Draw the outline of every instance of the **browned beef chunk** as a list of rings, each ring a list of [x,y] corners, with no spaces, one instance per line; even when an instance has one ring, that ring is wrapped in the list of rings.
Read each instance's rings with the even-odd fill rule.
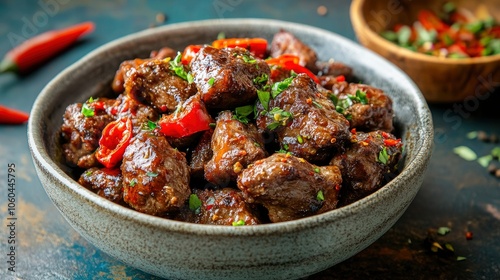
[[[132,98],[139,102],[150,106],[160,113],[171,112],[175,110],[177,105],[183,102],[196,93],[196,88],[194,84],[187,81],[177,75],[174,71],[170,69],[170,62],[165,60],[159,60],[153,59],[145,62],[131,69],[127,73],[127,78],[125,81],[125,92]]]
[[[257,119],[257,124],[260,129],[272,130],[276,133],[282,149],[288,150],[298,157],[302,157],[311,162],[321,162],[330,159],[334,152],[341,150],[344,142],[348,140],[350,136],[349,127],[349,122],[340,114],[336,112],[335,107],[331,101],[323,95],[319,93],[314,82],[306,74],[301,74],[294,78],[290,85],[282,92],[269,102],[269,110],[267,113],[263,112],[263,105],[259,104],[258,109],[260,113]]]
[[[173,49],[168,47],[164,47],[158,50],[155,50],[150,53],[150,58],[155,59],[162,59],[169,58],[173,59],[176,57],[177,53],[178,52]]]
[[[270,71],[268,65],[263,60],[253,57],[250,52],[242,48],[228,48],[218,49],[208,46],[201,49],[191,62],[191,67],[197,89],[201,94],[202,99],[208,108],[217,109],[231,109],[241,105],[250,104],[257,96],[257,90],[262,88],[265,84],[259,83],[256,79],[265,75],[269,76]]]
[[[257,161],[242,172],[238,177],[238,188],[242,191],[246,202],[253,204],[262,204],[268,211],[269,219],[273,222],[287,221],[313,215],[319,212],[322,207],[326,205],[322,212],[335,208],[337,201],[338,186],[342,183],[340,172],[335,166],[321,168],[311,164],[303,159],[287,154],[277,153],[262,160]]]
[[[392,100],[380,89],[362,84],[341,82],[336,84],[333,88],[333,93],[335,97],[337,105],[337,110],[346,116],[349,120],[351,127],[361,131],[383,130],[387,132],[392,132],[393,128],[393,119],[394,113],[392,107]],[[366,95],[366,98],[361,97]]]
[[[343,181],[341,193],[341,204],[346,205],[362,198],[374,192],[382,186],[385,182],[386,177],[395,171],[396,165],[401,156],[402,148],[402,143],[391,134],[381,131],[375,131],[367,133],[359,132],[352,135],[352,142],[344,154],[337,155],[331,160],[330,164],[339,167],[342,173]]]
[[[146,128],[148,121],[156,122],[159,118],[159,114],[154,110],[150,107],[143,104],[139,103],[133,99],[126,95],[120,94],[112,106],[107,109],[108,113],[116,119],[118,119],[126,117],[130,118],[133,124],[133,130],[134,134],[138,133],[142,130]]]
[[[219,186],[227,186],[230,181],[235,181],[239,173],[247,166],[256,160],[264,158],[266,154],[262,137],[257,131],[256,127],[252,124],[244,124],[237,120],[233,119],[233,114],[229,111],[222,111],[217,118],[216,125],[211,142],[213,153],[211,160],[205,166],[205,178],[210,182]]]
[[[119,168],[114,169],[102,168],[93,167],[84,172],[79,178],[78,182],[86,188],[95,192],[100,196],[105,198],[113,202],[121,204],[123,203],[123,181],[121,172]]]
[[[230,188],[222,188],[224,189],[211,190],[207,189],[203,190],[195,190],[194,193],[201,201],[201,206],[196,209],[190,209],[187,221],[200,224],[225,225],[233,225],[233,223],[240,225],[255,225],[261,223],[259,219],[255,214],[253,210],[244,200],[242,196],[241,191]]]
[[[211,130],[204,131],[198,143],[192,152],[190,162],[191,176],[198,178],[203,178],[204,174],[204,170],[205,166],[212,157],[213,155],[211,144],[213,132],[212,128]]]
[[[307,45],[297,38],[291,33],[286,31],[280,31],[274,35],[272,42],[271,41],[270,53],[272,57],[277,57],[283,54],[291,54],[300,57],[299,64],[308,68],[313,72],[317,72],[316,64],[317,58],[316,52]]]
[[[331,60],[329,61],[317,61],[316,65],[318,69],[319,78],[321,79],[325,77],[332,77],[343,76],[348,80],[352,79],[353,77],[352,72],[352,68],[340,62],[334,61],[335,60]]]
[[[109,122],[113,121],[113,117],[106,112],[105,107],[114,103],[114,100],[103,98],[99,98],[99,100],[90,103],[86,102],[87,106],[94,112],[92,116],[85,116],[82,112],[82,103],[71,104],[66,109],[63,119],[63,123],[61,129],[63,153],[68,164],[72,166],[77,166],[81,168],[89,168],[99,165],[94,155],[95,150],[98,148],[101,135],[104,128]]]
[[[184,155],[180,152],[170,146],[165,138],[161,136],[157,136],[150,132],[143,132],[133,137],[124,154],[121,169],[123,175],[124,197],[124,201],[137,211],[153,215],[160,215],[166,212],[177,211],[187,200],[191,191],[189,187],[189,168]]]
[[[136,68],[140,65],[147,61],[158,59],[164,59],[168,57],[173,59],[176,55],[176,51],[168,47],[164,47],[157,51],[152,51],[149,59],[142,59],[136,58],[138,59],[124,61],[120,64],[119,68],[116,72],[114,79],[112,83],[112,89],[117,93],[122,93],[126,89],[124,84],[129,75],[129,70],[132,68]]]

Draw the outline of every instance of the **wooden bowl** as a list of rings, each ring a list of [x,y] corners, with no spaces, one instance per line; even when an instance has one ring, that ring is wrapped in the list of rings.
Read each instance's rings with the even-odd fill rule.
[[[352,24],[359,42],[366,47],[378,53],[395,64],[410,76],[418,86],[428,102],[440,103],[449,102],[486,100],[496,87],[500,85],[500,55],[482,57],[458,59],[437,57],[411,51],[401,47],[385,39],[379,35],[381,31],[389,29],[397,23],[410,25],[416,20],[418,12],[422,9],[428,9],[437,12],[447,0],[422,0],[418,1],[406,0],[381,0],[377,1],[353,0],[351,6],[350,13]],[[489,1],[483,0],[474,1],[452,0],[456,5],[474,11],[478,5],[484,5],[488,11],[496,20],[500,20],[500,6],[496,0]]]

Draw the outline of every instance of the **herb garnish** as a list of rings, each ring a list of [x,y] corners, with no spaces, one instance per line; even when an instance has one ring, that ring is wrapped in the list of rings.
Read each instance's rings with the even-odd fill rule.
[[[292,75],[292,76],[287,78],[282,81],[274,83],[271,90],[271,94],[272,98],[276,98],[279,94],[288,88],[295,77],[297,75]]]
[[[158,126],[158,124],[157,123],[150,120],[148,120],[144,125],[145,129],[148,130],[152,131],[156,129]]]
[[[274,107],[272,110],[267,113],[270,117],[271,115],[275,121],[267,125],[267,129],[272,130],[276,129],[280,126],[285,126],[293,117],[291,113],[282,109],[278,107]]]
[[[254,112],[254,106],[252,105],[245,105],[247,106],[243,106],[235,108],[235,112],[233,116],[233,119],[237,120],[244,124],[248,124],[249,122],[248,116]]]
[[[129,185],[130,187],[134,187],[137,183],[137,179],[135,178],[134,178],[130,181]]]
[[[94,109],[88,105],[95,101],[94,100],[91,96],[85,103],[84,102],[82,106],[81,113],[86,117],[91,117],[95,115]]]
[[[468,147],[466,146],[458,146],[453,149],[454,153],[458,155],[462,158],[468,161],[472,161],[477,159],[477,156],[475,152]]]
[[[366,92],[359,90],[357,90],[355,94],[356,95],[347,95],[349,99],[350,99],[354,102],[360,103],[364,105],[368,104],[368,100]]]
[[[187,83],[192,83],[194,79],[192,75],[185,70],[184,66],[181,62],[181,57],[182,55],[179,51],[173,61],[172,59],[169,63],[170,65],[170,69],[175,72],[176,75],[185,80],[189,82]]]
[[[449,233],[450,231],[451,233],[451,229],[447,227],[439,227],[437,231],[438,234],[441,235],[445,235]]]
[[[194,212],[196,213],[194,214],[199,214],[201,210],[201,207],[202,203],[198,196],[195,194],[191,194],[189,197],[189,209]]]
[[[323,190],[319,190],[317,194],[316,199],[319,201],[324,201],[324,195],[322,191]]]
[[[263,73],[263,74],[253,79],[253,83],[259,85],[261,85],[266,84],[269,79],[268,75],[265,73]]]
[[[211,86],[213,86],[214,82],[215,82],[215,78],[213,77],[212,77],[206,82]]]
[[[237,222],[232,222],[232,226],[243,226],[245,225],[245,221],[240,219],[241,220],[235,221]]]
[[[263,106],[266,111],[269,110],[270,92],[262,90],[257,90],[257,92],[258,98],[260,102]]]
[[[147,176],[152,177],[157,177],[158,175],[158,173],[154,172],[147,172]]]
[[[387,163],[389,159],[389,155],[388,155],[386,147],[384,146],[380,152],[379,153],[378,158],[378,162],[380,162],[384,164],[388,164]]]

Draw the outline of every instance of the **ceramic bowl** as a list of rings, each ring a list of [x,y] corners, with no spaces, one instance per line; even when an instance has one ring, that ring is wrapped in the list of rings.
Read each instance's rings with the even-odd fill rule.
[[[398,23],[411,25],[417,17],[417,13],[422,9],[429,9],[437,12],[447,0],[423,0],[419,1],[405,0],[383,0],[377,1],[353,0],[350,8],[351,21],[357,37],[360,43],[384,57],[399,67],[410,76],[419,87],[427,101],[437,103],[468,101],[468,99],[484,100],[492,93],[500,80],[500,55],[472,58],[457,59],[449,58],[441,58],[411,51],[397,45],[385,39],[379,35],[382,31],[386,30]],[[452,0],[457,6],[473,11],[480,5],[487,7],[489,13],[494,16],[496,20],[500,22],[500,6],[496,0],[480,0],[476,1]]]
[[[375,241],[395,223],[409,205],[419,189],[430,157],[433,132],[431,116],[425,101],[418,89],[404,73],[379,56],[349,40],[325,30],[293,23],[261,19],[233,19],[180,23],[143,31],[112,42],[95,50],[61,73],[44,88],[35,102],[31,113],[28,130],[29,145],[39,178],[48,195],[72,227],[97,248],[129,265],[152,274],[173,279],[293,279],[319,272],[354,255]],[[281,29],[287,29],[318,51],[320,59],[338,58],[354,68],[354,74],[366,83],[384,89],[393,98],[396,127],[405,144],[405,157],[402,172],[388,184],[375,193],[352,204],[324,214],[282,223],[237,227],[203,225],[174,221],[143,214],[108,201],[79,185],[71,175],[71,171],[62,163],[58,132],[66,105],[101,95],[109,89],[112,78],[121,61],[132,58],[148,56],[151,50],[166,46],[182,50],[186,45],[211,42],[221,30],[229,37],[264,37],[270,39]]]

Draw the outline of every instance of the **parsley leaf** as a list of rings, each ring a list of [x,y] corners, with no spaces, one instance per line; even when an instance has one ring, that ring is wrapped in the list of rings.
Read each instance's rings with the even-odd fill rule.
[[[257,90],[257,92],[258,98],[260,102],[263,106],[266,111],[269,110],[270,92],[261,90]]]
[[[137,183],[137,179],[135,178],[133,178],[129,183],[130,188],[131,187],[134,187]]]
[[[157,123],[150,120],[148,120],[144,125],[145,129],[148,130],[152,131],[156,129],[158,126],[158,124]]]
[[[266,84],[269,79],[268,75],[265,73],[263,73],[263,74],[253,79],[253,83],[259,85],[261,85]]]
[[[276,129],[280,126],[285,126],[293,117],[291,113],[282,109],[278,107],[274,107],[272,110],[267,113],[269,116],[273,117],[274,120],[275,121],[267,125],[267,129],[272,130]]]
[[[243,106],[235,108],[235,112],[233,116],[233,119],[237,120],[244,124],[248,124],[249,122],[248,116],[253,113],[254,109],[254,106],[252,105],[245,105],[247,106]]]
[[[215,82],[215,78],[213,77],[212,77],[206,82],[211,86],[213,86],[214,82]]]
[[[245,225],[245,221],[240,219],[240,220],[233,222],[232,221],[232,226],[243,226]]]
[[[189,197],[189,209],[197,214],[200,213],[201,209],[202,202],[196,194],[191,194]]]
[[[316,199],[319,201],[324,201],[324,195],[322,191],[323,190],[319,190],[317,194]]]
[[[384,146],[380,152],[379,153],[378,158],[378,162],[385,164],[387,164],[389,157],[389,155],[388,155],[386,147]]]
[[[91,96],[86,102],[82,104],[81,114],[82,113],[85,117],[91,117],[95,115],[94,109],[88,105],[93,102],[94,102],[94,100]]]
[[[274,83],[271,90],[271,94],[272,98],[276,98],[278,95],[289,87],[295,77],[296,76],[292,76],[287,78],[282,81]]]
[[[185,69],[183,64],[181,62],[181,57],[182,55],[179,51],[173,61],[172,59],[169,63],[170,65],[170,70],[174,71],[176,75],[192,84],[193,79],[192,75],[189,73],[187,73]]]

